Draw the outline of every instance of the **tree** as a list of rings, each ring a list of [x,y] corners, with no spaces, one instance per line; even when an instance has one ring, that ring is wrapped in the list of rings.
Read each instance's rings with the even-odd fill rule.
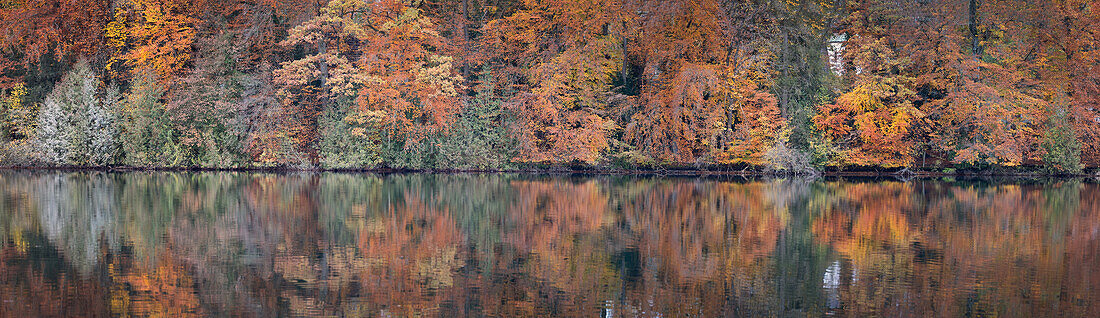
[[[622,57],[621,47],[613,37],[608,36],[589,40],[585,45],[564,51],[552,59],[531,69],[531,91],[519,94],[507,107],[518,118],[515,129],[520,141],[520,161],[531,162],[566,162],[577,161],[594,164],[609,146],[608,133],[619,126],[608,118],[608,99],[612,82],[618,74]]]
[[[461,105],[457,97],[462,79],[455,74],[451,57],[439,54],[448,43],[435,29],[430,19],[421,15],[420,10],[401,1],[388,0],[369,4],[354,0],[334,0],[322,9],[320,15],[292,29],[283,44],[287,46],[313,45],[317,48],[316,53],[294,61],[283,63],[281,69],[275,72],[275,80],[285,101],[293,106],[289,115],[296,119],[287,122],[297,126],[287,127],[297,144],[316,162],[317,120],[328,100],[344,96],[355,98],[357,107],[348,113],[348,123],[362,123],[358,119],[382,115],[385,139],[393,141],[399,149],[417,146],[424,137],[442,132],[453,120]],[[370,134],[368,127],[351,131]]]
[[[786,127],[786,121],[781,118],[775,97],[768,92],[775,81],[769,63],[775,57],[769,39],[774,23],[764,14],[767,8],[751,3],[727,3],[716,1],[667,1],[650,9],[644,1],[636,4],[643,14],[637,23],[640,30],[630,42],[640,61],[644,61],[636,109],[624,110],[632,115],[625,129],[625,140],[646,154],[661,161],[675,163],[694,163],[701,162],[762,164],[765,152],[777,141],[773,138]]]
[[[457,73],[453,63],[454,59],[443,54],[451,44],[435,28],[435,23],[418,9],[399,1],[382,1],[372,5],[369,26],[360,39],[364,49],[356,64],[357,72],[353,75],[337,79],[337,83],[343,83],[357,87],[357,109],[349,115],[349,119],[383,113],[383,139],[393,144],[393,152],[400,157],[423,154],[425,149],[434,149],[435,143],[423,143],[424,139],[446,133],[463,106],[459,96],[463,79]]]
[[[5,94],[6,96],[0,103],[2,107],[2,122],[0,122],[0,141],[7,143],[18,142],[22,142],[30,139],[33,135],[37,114],[37,105],[30,104],[27,98],[27,89],[22,85],[17,85]]]
[[[314,46],[309,49],[312,53],[296,60],[281,63],[281,67],[274,71],[273,81],[278,89],[277,93],[283,105],[284,112],[278,120],[280,134],[285,135],[295,146],[297,150],[307,155],[310,163],[316,163],[319,159],[316,147],[319,139],[318,128],[318,120],[326,105],[326,101],[332,97],[354,93],[346,90],[334,91],[328,80],[336,74],[349,74],[353,68],[348,58],[354,55],[353,47],[345,44],[357,42],[354,35],[363,19],[365,3],[361,1],[348,1],[334,0],[319,9],[319,14],[311,19],[291,29],[286,38],[280,44],[287,47],[295,47]]]
[[[319,148],[320,162],[323,167],[349,169],[378,167],[382,162],[381,153],[382,140],[381,135],[384,114],[380,112],[354,113],[357,106],[351,98],[344,98],[339,101],[330,105],[320,119],[320,143]]]
[[[622,69],[625,54],[622,44],[624,33],[624,17],[622,3],[618,1],[589,1],[531,0],[524,2],[524,6],[508,17],[488,22],[482,30],[487,45],[498,53],[489,60],[503,64],[492,68],[499,85],[507,88],[510,82],[522,88],[505,106],[515,117],[513,130],[519,142],[519,152],[516,161],[566,163],[576,161],[592,164],[598,161],[611,142],[608,135],[619,127],[611,118],[609,99],[613,96],[612,86]]]
[[[124,156],[123,163],[131,166],[150,167],[169,167],[178,165],[182,160],[182,153],[177,145],[176,135],[162,99],[164,95],[165,88],[161,86],[154,70],[147,70],[139,73],[131,85],[129,92],[124,97],[118,110],[118,119],[120,142]]]
[[[1045,75],[1047,85],[1063,83],[1058,89],[1065,91],[1069,99],[1067,107],[1068,124],[1072,126],[1080,147],[1082,162],[1091,167],[1100,166],[1100,52],[1094,48],[1100,44],[1100,6],[1095,1],[1081,0],[1059,0],[1048,2],[1041,6],[1042,17],[1047,19],[1043,25],[1048,27],[1037,29],[1041,38],[1041,50],[1051,52],[1050,65]]]
[[[844,43],[844,60],[849,62],[845,66],[850,87],[832,103],[820,106],[817,114],[813,119],[815,126],[820,133],[825,163],[832,165],[852,165],[898,167],[906,167],[912,165],[922,133],[918,130],[927,115],[918,109],[914,103],[920,98],[914,88],[916,79],[906,72],[914,68],[911,61],[898,51],[906,39],[902,33],[908,31],[901,27],[901,8],[875,1],[859,1],[848,5],[852,12],[843,22],[843,31],[850,39]],[[877,21],[886,21],[880,26]]]
[[[239,71],[235,58],[242,49],[232,46],[233,35],[223,33],[198,41],[201,45],[194,67],[189,74],[177,80],[171,88],[165,109],[170,119],[172,128],[176,130],[183,164],[190,166],[219,167],[238,166],[245,162],[244,140],[247,131],[245,113],[242,101],[243,84],[249,80],[249,75]]]
[[[846,13],[845,0],[806,0],[802,1],[770,1],[768,15],[775,18],[777,47],[772,65],[775,76],[775,82],[771,90],[776,97],[782,116],[788,121],[791,131],[790,138],[791,146],[798,150],[809,150],[811,141],[815,140],[818,134],[813,125],[812,118],[816,113],[818,106],[827,104],[835,98],[834,92],[839,84],[839,78],[831,67],[828,55],[827,41],[834,37],[844,37],[836,33],[837,25]]]
[[[107,69],[117,73],[120,66],[134,71],[133,75],[148,69],[156,73],[158,79],[164,84],[180,73],[190,61],[194,42],[196,38],[196,25],[201,22],[194,16],[196,11],[204,6],[202,1],[164,0],[130,0],[124,2],[114,15],[114,19],[106,25],[105,32],[109,46],[116,51],[111,61],[107,64]]]
[[[69,162],[73,154],[69,144],[72,137],[73,132],[71,128],[70,120],[62,108],[62,105],[55,99],[48,97],[39,115],[38,132],[39,135],[37,143],[41,149],[40,151],[43,161],[52,164],[64,164]]]
[[[1022,1],[1005,0],[1001,1],[968,1],[945,7],[943,15],[966,12],[968,27],[963,34],[951,34],[949,29],[943,28],[944,37],[955,44],[944,47],[945,54],[941,54],[938,63],[948,66],[934,71],[939,74],[942,90],[947,95],[939,100],[930,100],[924,107],[936,123],[931,140],[932,147],[953,155],[952,161],[958,164],[1015,166],[1040,160],[1041,127],[1045,124],[1052,95],[1048,88],[1034,87],[1040,66],[1047,63],[1047,54],[1032,54],[1038,43],[1028,33],[1034,29],[1027,25],[1040,14],[1033,5]],[[1022,35],[1012,35],[1005,32],[1009,27]]]
[[[515,138],[510,135],[507,121],[509,117],[501,99],[493,89],[493,78],[489,72],[484,72],[481,78],[479,88],[475,97],[466,101],[466,105],[452,126],[449,132],[440,138],[440,152],[439,169],[481,170],[502,169],[510,166],[512,160],[515,156]]]
[[[1068,111],[1064,108],[1056,108],[1052,112],[1047,124],[1049,128],[1044,135],[1043,146],[1045,153],[1043,157],[1044,168],[1051,173],[1079,173],[1084,166],[1081,161],[1081,146],[1074,128],[1076,127],[1070,123]]]
[[[42,150],[43,160],[52,165],[76,165],[97,164],[101,162],[93,162],[93,155],[111,157],[113,153],[100,154],[91,152],[98,150],[107,150],[111,138],[100,134],[100,128],[104,128],[109,136],[111,130],[109,116],[98,98],[97,94],[100,83],[95,75],[89,68],[86,62],[80,62],[55,87],[47,97],[39,117],[38,143]]]
[[[907,87],[903,78],[895,77],[868,76],[851,91],[839,96],[834,104],[828,104],[820,107],[814,121],[833,157],[829,159],[828,164],[841,166],[852,165],[895,167],[906,167],[912,165],[916,147],[916,131],[925,114],[912,105],[916,94]]]
[[[88,164],[95,166],[106,166],[116,163],[118,152],[116,130],[115,112],[120,100],[118,88],[112,85],[108,89],[103,99],[89,105],[86,111],[87,123],[86,134],[88,138],[88,144],[86,148],[88,155]]]
[[[102,30],[110,18],[111,0],[44,0],[40,1],[6,1],[0,5],[0,49],[0,88],[9,89],[21,82],[18,77],[40,62],[43,56],[54,54],[64,57],[69,64],[77,57],[91,58],[101,51],[105,43]]]

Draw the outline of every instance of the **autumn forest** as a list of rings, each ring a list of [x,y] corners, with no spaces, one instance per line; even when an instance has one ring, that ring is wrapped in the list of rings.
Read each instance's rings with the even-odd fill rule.
[[[827,169],[1024,170],[1075,174],[1100,167],[1100,0],[388,0],[2,0],[0,8],[0,166],[78,166],[460,170],[503,170],[536,167],[639,169],[678,167],[805,173]]]

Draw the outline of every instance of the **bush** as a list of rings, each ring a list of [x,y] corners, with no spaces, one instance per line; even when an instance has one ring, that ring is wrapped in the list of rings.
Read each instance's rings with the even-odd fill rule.
[[[373,119],[366,119],[360,124],[358,120],[347,118],[349,107],[355,107],[348,101],[343,101],[329,107],[319,121],[321,138],[319,147],[320,163],[324,168],[339,169],[376,168],[381,162],[380,151],[377,138],[377,128]],[[358,133],[352,132],[359,129]]]
[[[765,157],[769,164],[769,170],[775,172],[802,175],[816,175],[819,171],[814,167],[812,158],[808,153],[789,147],[785,139],[781,138],[775,145],[765,153]]]
[[[1059,108],[1055,110],[1048,121],[1048,128],[1044,138],[1043,147],[1046,152],[1043,158],[1044,168],[1048,173],[1061,174],[1073,174],[1080,173],[1084,167],[1081,161],[1081,145],[1064,109]]]
[[[504,169],[510,166],[510,161],[515,155],[515,142],[508,134],[505,121],[507,117],[499,99],[490,87],[479,91],[477,97],[466,102],[464,109],[456,121],[440,139],[438,168],[443,169],[472,170],[495,170]],[[482,83],[487,83],[492,81],[491,77],[485,77]],[[492,85],[483,85],[484,88]]]

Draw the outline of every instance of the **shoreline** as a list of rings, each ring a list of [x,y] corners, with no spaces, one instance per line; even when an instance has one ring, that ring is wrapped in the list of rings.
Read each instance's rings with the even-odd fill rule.
[[[938,171],[881,168],[847,169],[827,168],[815,174],[799,174],[753,170],[682,168],[651,169],[577,168],[554,167],[546,168],[502,169],[429,169],[425,170],[381,168],[364,168],[274,167],[246,167],[224,168],[198,167],[142,167],[120,166],[64,166],[60,167],[40,166],[0,166],[0,171],[60,171],[67,172],[90,171],[113,172],[242,172],[265,173],[321,172],[391,174],[411,173],[432,174],[460,174],[464,173],[477,174],[507,173],[560,175],[564,174],[587,175],[615,175],[685,177],[729,176],[734,177],[817,177],[896,178],[901,179],[963,177],[1054,178],[1068,179],[1073,178],[1100,178],[1100,170],[1093,168],[1078,174],[1051,174],[1035,171],[966,170],[949,173]]]

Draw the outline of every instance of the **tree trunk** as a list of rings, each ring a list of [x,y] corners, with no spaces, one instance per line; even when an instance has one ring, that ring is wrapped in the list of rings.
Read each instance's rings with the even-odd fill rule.
[[[466,81],[470,81],[470,74],[468,57],[469,53],[469,44],[468,28],[469,10],[468,12],[469,4],[469,0],[462,0],[462,19],[460,23],[460,30],[463,43],[463,58],[462,65],[463,79]]]
[[[980,6],[980,0],[969,0],[969,17],[968,26],[971,38],[972,52],[979,60],[983,53],[983,49],[980,42],[978,26],[978,10]]]

